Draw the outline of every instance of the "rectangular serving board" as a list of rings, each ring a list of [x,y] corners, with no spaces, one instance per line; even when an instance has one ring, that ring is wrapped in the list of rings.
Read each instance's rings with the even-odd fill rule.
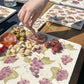
[[[3,6],[0,5],[0,23],[4,21],[11,16],[16,12],[16,10],[12,8],[10,8]]]
[[[41,18],[46,20],[47,21],[48,21],[59,24],[70,27],[71,28],[72,28],[76,29],[81,30],[84,24],[84,10],[82,10],[71,7],[60,5],[54,4],[51,8],[47,10]]]
[[[24,80],[26,80],[30,82],[30,83],[27,84],[40,84],[39,81],[43,79],[43,78],[48,80],[52,83],[47,83],[50,84],[69,84],[69,82],[70,80],[75,67],[75,65],[79,56],[80,51],[81,49],[81,45],[65,40],[54,36],[42,33],[41,34],[47,35],[48,39],[47,41],[50,41],[54,39],[60,40],[58,41],[61,43],[63,50],[62,48],[61,52],[54,54],[52,52],[51,48],[48,49],[43,53],[38,54],[37,52],[32,52],[31,56],[23,57],[22,58],[18,52],[17,56],[20,58],[13,63],[6,64],[3,60],[4,56],[0,57],[0,70],[1,72],[2,68],[9,66],[14,72],[13,72],[11,77],[9,76],[8,76],[9,78],[8,79],[6,78],[2,80],[0,80],[0,84],[17,84],[17,82]],[[32,61],[35,57],[43,63],[44,63],[43,65],[43,69],[40,69],[39,72],[39,78],[37,78],[34,76],[32,74],[29,68],[30,68]],[[26,60],[31,59],[31,62],[30,63],[26,61],[25,62],[25,58]],[[10,30],[12,29],[9,29],[9,30],[4,33],[11,31]],[[65,62],[69,62],[66,64],[63,63]],[[64,61],[61,59],[64,57]],[[61,76],[63,78],[60,78],[60,74]],[[44,61],[41,60],[44,59]],[[25,26],[24,28],[26,29]],[[44,45],[43,43],[42,45]],[[54,75],[55,74],[57,75]]]

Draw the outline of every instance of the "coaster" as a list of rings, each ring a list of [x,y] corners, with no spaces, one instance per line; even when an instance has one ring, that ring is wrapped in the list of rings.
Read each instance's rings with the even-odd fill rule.
[[[16,10],[11,8],[5,7],[0,5],[0,23],[4,21],[11,16],[16,12]]]
[[[57,4],[54,5],[45,13],[44,14],[41,18],[47,20],[45,21],[50,21],[51,22],[60,24],[73,28],[80,30],[82,29],[84,22],[84,11],[82,10],[81,10],[74,8],[61,5],[55,5]]]
[[[61,0],[61,4],[71,6],[78,8],[84,9],[84,0]]]

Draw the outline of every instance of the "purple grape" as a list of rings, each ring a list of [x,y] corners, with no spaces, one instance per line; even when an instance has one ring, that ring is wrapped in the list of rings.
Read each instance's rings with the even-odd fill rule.
[[[52,84],[50,80],[46,78],[44,78],[38,82],[40,83],[38,84]]]
[[[79,3],[78,1],[72,1],[72,3],[76,4],[80,4]]]
[[[0,72],[0,80],[2,80],[7,77],[10,76],[11,72],[12,74],[12,71],[9,66],[2,68],[2,70]]]
[[[17,60],[12,57],[7,57],[7,58],[7,59],[3,62],[8,64],[9,63],[13,63]]]
[[[40,69],[43,69],[43,62],[42,64],[41,60],[39,60],[35,57],[32,61],[31,65],[30,63],[31,67],[30,65],[30,71],[32,72],[33,76],[35,76],[37,78],[40,76],[38,74]]]
[[[63,55],[61,59],[63,64],[66,65],[70,62],[72,62],[73,59],[70,57],[66,55]]]
[[[27,80],[23,80],[21,81],[20,81],[16,84],[29,84],[31,83]]]
[[[61,81],[68,78],[68,74],[67,70],[63,70],[59,69],[57,73],[56,72],[57,78],[56,77],[57,81]]]
[[[42,46],[38,46],[40,47],[36,49],[36,51],[39,55],[40,54],[42,50]]]

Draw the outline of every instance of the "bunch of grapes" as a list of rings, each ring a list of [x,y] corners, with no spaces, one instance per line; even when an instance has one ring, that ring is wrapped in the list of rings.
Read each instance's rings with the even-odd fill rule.
[[[3,62],[8,64],[9,63],[13,63],[17,60],[12,57],[7,57],[7,58],[7,59]]]
[[[59,81],[60,81],[64,80],[68,78],[68,74],[67,70],[62,70],[60,68],[56,74],[57,76],[56,80]]]
[[[50,80],[46,78],[44,78],[38,82],[41,84],[52,84]]]
[[[2,70],[0,72],[0,80],[2,80],[7,77],[10,76],[11,72],[12,74],[12,71],[9,66],[2,68]]]
[[[41,60],[39,60],[35,57],[32,61],[31,65],[30,63],[31,67],[30,65],[30,71],[32,72],[33,76],[35,76],[37,78],[40,76],[38,74],[40,69],[43,69],[43,62],[42,64]]]
[[[16,84],[29,84],[31,83],[27,80],[23,80],[21,81],[20,81]]]
[[[47,48],[52,47],[52,51],[54,55],[56,52],[60,52],[61,48],[61,45],[59,41],[57,40],[53,40],[55,41],[47,42],[45,44],[46,49]]]

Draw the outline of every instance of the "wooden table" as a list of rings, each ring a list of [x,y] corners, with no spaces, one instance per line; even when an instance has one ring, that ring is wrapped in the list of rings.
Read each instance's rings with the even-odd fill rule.
[[[84,26],[81,31],[79,30],[74,29],[60,25],[52,23],[49,23],[49,27],[47,24],[43,27],[42,28],[40,31],[41,32],[56,36],[57,37],[65,39],[69,41],[71,41],[79,44],[83,46],[82,47],[79,57],[77,61],[77,64],[76,65],[73,73],[70,81],[70,84],[77,84],[77,82],[81,69],[84,59]],[[44,13],[45,12],[54,4],[50,2],[48,2],[48,3],[43,11],[40,16],[41,17]]]

